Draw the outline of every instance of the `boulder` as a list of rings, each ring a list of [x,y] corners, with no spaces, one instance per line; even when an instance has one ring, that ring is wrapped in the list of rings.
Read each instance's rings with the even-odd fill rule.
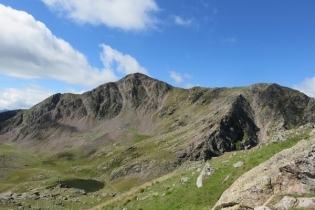
[[[185,184],[189,179],[188,177],[182,177],[180,181],[181,184]]]
[[[296,199],[298,200],[296,207],[297,208],[315,209],[315,198],[300,198]]]
[[[244,163],[240,161],[238,162],[234,164],[233,163],[233,167],[238,168],[243,166],[244,164]]]
[[[280,202],[275,205],[275,209],[278,210],[286,210],[294,208],[295,205],[297,201],[297,199],[293,197],[288,196],[284,196]]]
[[[198,188],[202,187],[203,183],[203,179],[207,176],[210,176],[214,171],[214,170],[210,164],[208,163],[206,163],[205,166],[201,172],[198,178],[197,177],[197,181],[196,184]]]

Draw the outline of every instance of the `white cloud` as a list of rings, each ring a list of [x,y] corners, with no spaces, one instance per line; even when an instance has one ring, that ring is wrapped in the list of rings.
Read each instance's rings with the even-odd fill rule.
[[[6,7],[0,4],[0,74],[22,78],[48,78],[60,80],[72,84],[76,84],[94,87],[104,83],[117,80],[116,71],[127,74],[128,73],[138,72],[147,73],[145,69],[141,67],[135,59],[128,55],[124,55],[106,45],[102,45],[103,49],[103,53],[101,53],[101,58],[104,62],[105,68],[101,69],[93,68],[88,62],[85,56],[74,48],[67,42],[53,35],[51,31],[42,23],[35,20],[32,16],[25,12]],[[112,65],[114,60],[117,65]]]
[[[79,23],[87,23],[95,25],[103,24],[111,27],[120,28],[126,30],[139,30],[144,29],[148,27],[154,26],[157,21],[153,14],[159,11],[159,8],[154,0],[91,0],[42,0],[45,4],[53,10],[65,15],[69,18]]]
[[[53,94],[53,92],[44,88],[39,86],[29,85],[28,87],[21,89],[12,88],[8,88],[1,90],[0,91],[0,110],[4,109],[8,109],[12,110],[17,109],[26,109],[40,102]]]
[[[177,72],[173,71],[170,71],[170,77],[174,80],[176,84],[179,84],[183,82],[183,78],[181,74]]]
[[[188,79],[192,78],[192,76],[186,73],[184,74],[179,73],[174,71],[170,71],[169,74],[170,78],[172,78],[175,82],[176,84],[180,84],[185,80],[183,79]]]
[[[312,78],[307,78],[301,83],[296,85],[295,84],[293,88],[298,90],[302,92],[311,97],[315,97],[315,76]]]
[[[129,74],[138,72],[141,73],[148,74],[147,70],[145,68],[141,67],[137,60],[129,55],[125,55],[107,45],[103,44],[100,46],[103,48],[103,52],[101,55],[101,59],[106,69],[113,69],[115,65],[116,66],[116,70],[121,73],[125,74]]]
[[[192,20],[190,19],[185,20],[178,16],[174,16],[174,23],[182,26],[189,26],[192,22]]]

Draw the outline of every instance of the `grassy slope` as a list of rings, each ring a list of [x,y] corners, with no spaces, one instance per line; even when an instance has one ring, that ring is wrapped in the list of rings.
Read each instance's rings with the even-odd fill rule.
[[[177,171],[160,179],[155,180],[142,186],[135,188],[129,193],[123,194],[111,202],[106,203],[93,209],[121,209],[125,208],[130,209],[154,209],[158,210],[167,209],[211,209],[224,191],[239,177],[247,171],[267,160],[277,153],[284,149],[292,147],[300,140],[309,136],[305,133],[298,136],[293,137],[286,141],[265,146],[259,149],[257,149],[227,153],[222,156],[208,161],[215,169],[215,173],[204,180],[203,187],[199,188],[196,187],[196,181],[199,174],[196,168],[192,169],[184,167]],[[240,168],[234,168],[233,164],[239,161],[244,161],[244,166]],[[180,181],[182,177],[188,177],[189,179],[185,184],[181,184]],[[228,175],[229,177],[225,183],[221,183]],[[204,163],[197,168],[202,168]]]
[[[133,187],[143,184],[144,180],[140,180],[136,178],[130,177],[128,179],[122,178],[112,182],[108,182],[112,170],[126,164],[125,160],[129,160],[130,158],[134,161],[151,160],[163,156],[170,160],[172,156],[166,157],[167,152],[164,148],[156,149],[157,145],[154,140],[150,136],[142,135],[130,130],[129,132],[133,134],[133,139],[126,144],[109,142],[101,147],[85,147],[75,150],[62,151],[56,154],[49,154],[29,153],[16,147],[0,144],[0,193],[8,192],[19,193],[30,192],[35,191],[46,192],[45,188],[52,186],[56,186],[58,180],[62,181],[70,179],[86,179],[98,180],[104,184],[104,188],[96,193],[81,197],[79,202],[75,203],[71,201],[63,201],[68,209],[85,209],[94,205],[99,202],[103,202],[112,198],[111,193],[117,194],[127,191]],[[40,200],[34,201],[30,199],[24,202],[36,206],[54,206],[56,201],[46,201]],[[136,149],[131,152],[124,152],[132,146]],[[55,206],[56,209],[65,207],[62,206]],[[9,205],[3,209],[13,207]],[[90,187],[88,182],[85,187]],[[83,208],[81,203],[86,203]],[[102,194],[106,196],[99,196]],[[68,195],[63,193],[64,196]]]
[[[157,179],[145,183],[136,177],[121,178],[113,182],[108,182],[111,171],[116,167],[124,164],[124,160],[135,154],[134,160],[153,159],[161,160],[161,155],[165,159],[172,159],[166,147],[168,142],[172,142],[176,144],[175,140],[165,138],[164,141],[157,142],[157,140],[151,137],[134,133],[134,138],[129,145],[121,145],[113,146],[112,143],[99,148],[84,148],[74,151],[64,151],[57,154],[32,154],[18,148],[13,147],[0,144],[0,167],[5,170],[0,170],[0,193],[5,192],[9,190],[16,193],[30,192],[32,189],[44,191],[46,187],[56,185],[56,181],[76,178],[83,179],[95,179],[104,183],[104,188],[101,190],[83,197],[77,203],[70,199],[63,202],[67,209],[85,209],[97,206],[106,209],[122,209],[126,207],[128,209],[209,209],[213,206],[225,189],[227,189],[237,178],[247,171],[268,159],[278,152],[286,148],[292,147],[301,139],[306,137],[306,134],[300,135],[283,142],[262,147],[261,149],[257,149],[227,153],[217,158],[212,159],[208,162],[215,168],[215,173],[204,180],[204,185],[201,189],[196,187],[196,180],[199,175],[198,168],[202,168],[204,164],[191,163],[184,165],[176,171]],[[30,200],[26,200],[25,203],[29,203],[33,206],[54,206],[56,201]],[[238,161],[242,161],[246,164],[241,168],[235,169],[232,165]],[[132,154],[123,152],[131,145],[137,148]],[[113,164],[106,169],[100,169],[99,167],[111,161]],[[190,179],[184,184],[180,184],[181,177],[187,177]],[[119,195],[114,199],[110,196],[113,191]],[[229,177],[226,182],[222,184],[222,182],[228,175]],[[55,206],[56,209],[61,209],[65,206]],[[104,193],[108,196],[99,196]],[[110,151],[112,155],[108,155]]]

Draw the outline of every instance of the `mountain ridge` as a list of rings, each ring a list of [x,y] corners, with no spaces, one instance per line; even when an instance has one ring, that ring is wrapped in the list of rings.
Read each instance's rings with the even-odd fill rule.
[[[255,84],[248,87],[226,88],[210,88],[196,87],[189,89],[181,89],[139,73],[127,75],[127,76],[116,82],[107,83],[82,94],[55,94],[26,111],[13,111],[8,120],[0,116],[0,141],[4,141],[2,137],[16,129],[22,129],[19,134],[13,138],[17,143],[29,139],[52,137],[47,131],[61,129],[64,135],[75,132],[96,131],[105,127],[126,128],[134,130],[145,135],[153,135],[157,132],[172,132],[187,127],[194,127],[198,124],[203,126],[203,136],[194,137],[190,144],[182,154],[191,153],[190,159],[210,158],[231,150],[248,148],[252,147],[265,140],[268,132],[273,134],[272,130],[287,129],[308,123],[314,119],[315,101],[300,92],[275,84]],[[201,155],[200,147],[204,148]]]

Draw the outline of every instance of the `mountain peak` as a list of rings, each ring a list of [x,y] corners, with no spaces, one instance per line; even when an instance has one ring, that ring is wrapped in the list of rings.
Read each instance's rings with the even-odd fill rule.
[[[149,82],[158,82],[165,83],[165,82],[158,80],[147,75],[142,73],[137,73],[139,72],[135,73],[129,74],[119,80],[117,83],[121,83],[128,80],[133,80],[140,81],[148,83]]]

